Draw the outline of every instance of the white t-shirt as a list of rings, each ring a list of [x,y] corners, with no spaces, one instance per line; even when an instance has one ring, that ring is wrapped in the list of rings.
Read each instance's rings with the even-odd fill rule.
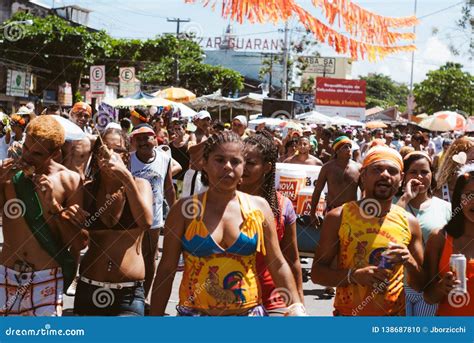
[[[0,138],[0,160],[3,160],[7,158],[8,157],[7,155],[9,146],[6,142],[6,135],[4,135],[4,136]]]
[[[155,157],[151,163],[145,163],[138,159],[135,151],[131,155],[131,172],[133,176],[142,178],[148,180],[152,187],[153,199],[153,220],[152,229],[162,228],[164,224],[163,215],[164,185],[164,183],[171,161],[170,157],[160,149],[154,148]]]

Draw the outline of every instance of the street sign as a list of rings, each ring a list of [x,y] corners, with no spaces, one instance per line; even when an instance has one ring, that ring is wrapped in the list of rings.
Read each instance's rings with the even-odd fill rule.
[[[29,93],[30,85],[31,74],[25,72],[14,70],[8,70],[7,79],[6,95],[20,97],[28,97]]]
[[[120,95],[125,96],[131,95],[136,93],[136,89],[135,68],[133,67],[123,67],[125,68],[120,68],[119,72],[120,86]]]
[[[90,90],[93,98],[94,97],[101,97],[105,95],[106,82],[105,77],[105,66],[101,65],[103,66],[91,66],[90,71]]]

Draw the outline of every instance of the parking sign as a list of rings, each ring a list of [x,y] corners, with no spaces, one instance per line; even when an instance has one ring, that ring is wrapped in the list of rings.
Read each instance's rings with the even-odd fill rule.
[[[105,66],[101,65],[103,66],[91,66],[90,71],[90,90],[93,98],[94,97],[100,97],[105,95],[106,82],[105,77]]]
[[[131,95],[135,93],[135,82],[136,84],[135,75],[135,68],[133,67],[123,67],[125,68],[120,68],[119,72],[120,86],[120,95],[125,96]]]

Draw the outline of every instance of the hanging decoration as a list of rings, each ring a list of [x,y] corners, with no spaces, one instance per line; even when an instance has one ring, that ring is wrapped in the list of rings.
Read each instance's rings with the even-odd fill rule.
[[[414,16],[398,18],[387,17],[378,15],[363,8],[349,0],[312,0],[313,5],[320,8],[329,25],[322,22],[292,0],[185,0],[186,3],[202,2],[204,6],[210,5],[214,11],[217,4],[222,3],[221,10],[223,18],[230,18],[240,23],[246,20],[252,23],[277,22],[281,20],[285,21],[295,14],[307,30],[311,31],[319,42],[326,43],[339,53],[344,54],[349,53],[354,60],[363,59],[374,61],[378,58],[382,59],[386,56],[395,53],[416,50],[415,44],[399,45],[399,40],[414,40],[415,34],[393,31],[397,29],[411,27],[417,24],[418,20]],[[344,28],[347,32],[348,36],[340,33],[330,26],[335,26],[336,20],[338,28]]]

